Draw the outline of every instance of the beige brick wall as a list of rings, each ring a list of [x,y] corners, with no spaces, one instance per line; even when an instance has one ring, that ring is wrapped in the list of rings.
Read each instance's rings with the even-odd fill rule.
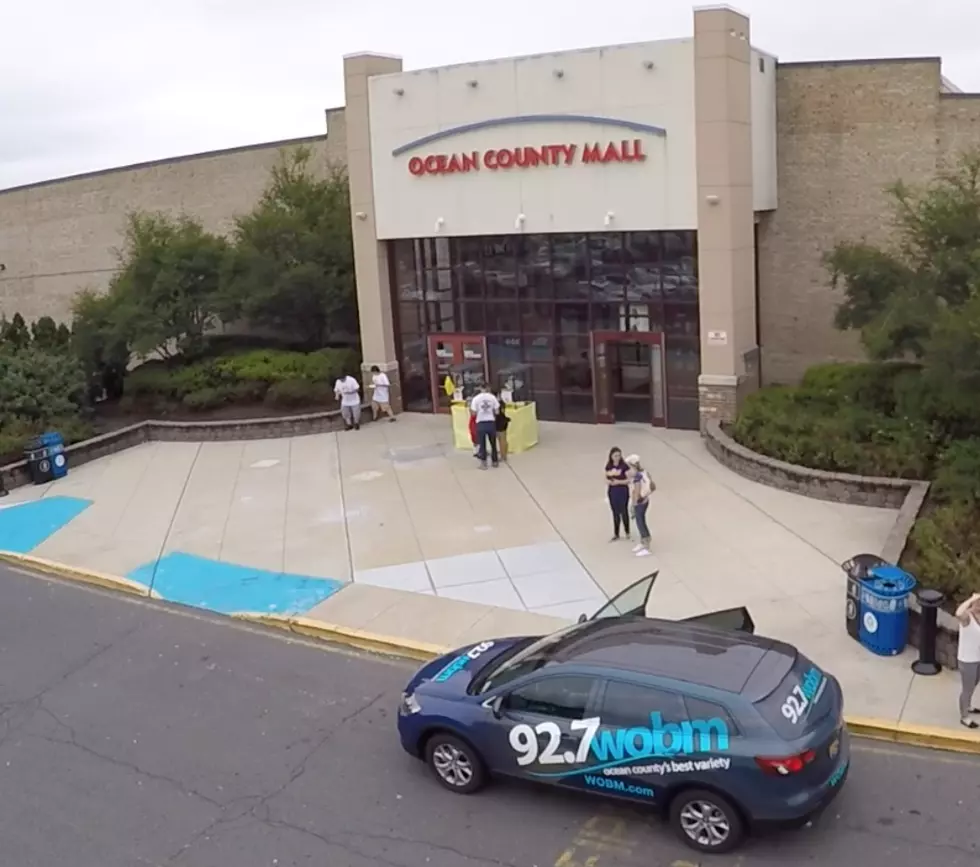
[[[134,210],[156,210],[198,217],[209,230],[229,232],[235,216],[247,212],[257,201],[282,148],[302,144],[312,148],[314,162],[325,170],[329,163],[346,164],[346,144],[343,109],[328,112],[329,135],[210,153],[100,172],[0,192],[0,262],[6,266],[0,273],[0,314],[9,317],[19,311],[28,321],[48,314],[59,320],[70,319],[72,298],[83,288],[105,289],[114,272],[125,214]]]
[[[882,189],[899,178],[912,183],[930,180],[948,155],[980,142],[980,99],[959,95],[940,95],[940,63],[937,58],[887,61],[781,64],[777,72],[779,210],[763,216],[759,228],[759,291],[763,378],[766,383],[795,381],[809,365],[826,360],[860,359],[863,355],[855,335],[838,332],[831,323],[839,298],[832,290],[820,256],[841,240],[885,241],[890,235],[888,199]]]

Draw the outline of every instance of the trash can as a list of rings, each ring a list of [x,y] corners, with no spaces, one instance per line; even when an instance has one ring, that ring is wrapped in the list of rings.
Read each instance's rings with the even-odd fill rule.
[[[47,448],[51,467],[52,476],[56,479],[66,476],[68,471],[67,461],[65,453],[65,445],[63,436],[57,432],[48,432],[41,435],[39,438],[43,446]]]
[[[847,634],[856,641],[860,641],[861,605],[860,591],[862,582],[868,579],[870,570],[876,567],[890,565],[877,555],[864,553],[857,555],[841,564],[847,577],[846,592],[845,622]]]
[[[30,439],[25,446],[24,453],[30,477],[35,485],[43,484],[52,481],[54,477],[52,463],[48,450],[41,437]]]
[[[913,576],[896,566],[886,564],[870,568],[868,579],[861,582],[860,617],[860,632],[859,637],[861,644],[874,653],[884,656],[897,655],[905,649],[908,637],[908,599],[917,582]]]

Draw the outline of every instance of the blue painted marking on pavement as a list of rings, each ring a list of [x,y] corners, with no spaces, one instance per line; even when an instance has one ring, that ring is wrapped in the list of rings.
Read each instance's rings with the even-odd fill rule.
[[[90,500],[61,496],[52,496],[0,508],[0,550],[23,554],[27,554],[71,521],[92,504]]]
[[[245,613],[266,613],[292,615],[304,613],[339,590],[346,582],[330,579],[276,572],[223,562],[174,551],[155,561],[143,565],[130,572],[126,577],[148,587],[165,600],[226,614]]]

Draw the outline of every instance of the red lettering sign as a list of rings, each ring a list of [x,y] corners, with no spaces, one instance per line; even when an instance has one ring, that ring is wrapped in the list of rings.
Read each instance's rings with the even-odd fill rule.
[[[422,157],[414,156],[408,161],[408,171],[416,176],[464,173],[486,170],[492,171],[549,166],[557,167],[573,165],[577,162],[585,164],[636,163],[645,161],[647,157],[643,150],[643,143],[641,139],[602,143],[585,143],[580,150],[577,144],[552,144],[511,148],[501,148],[450,154],[433,154]]]

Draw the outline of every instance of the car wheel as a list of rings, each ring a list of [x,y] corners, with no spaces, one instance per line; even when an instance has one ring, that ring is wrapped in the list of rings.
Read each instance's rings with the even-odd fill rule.
[[[738,811],[728,799],[713,792],[695,789],[682,792],[673,799],[670,808],[670,822],[680,838],[691,847],[701,852],[722,853],[732,851],[741,843],[745,833],[744,823]]]
[[[441,784],[451,791],[461,794],[469,794],[477,791],[485,785],[487,777],[482,759],[475,749],[461,739],[447,733],[436,733],[427,740],[425,752],[426,761]]]

